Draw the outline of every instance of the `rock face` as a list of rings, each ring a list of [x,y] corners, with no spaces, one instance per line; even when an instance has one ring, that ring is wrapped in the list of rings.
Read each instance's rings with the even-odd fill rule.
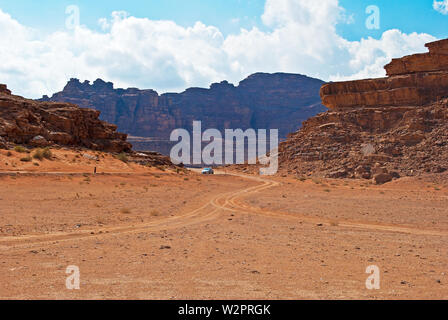
[[[257,73],[250,76],[235,86],[226,81],[212,84],[209,89],[199,88],[190,88],[181,93],[169,93],[160,95],[152,90],[140,90],[135,88],[123,89],[114,89],[112,83],[107,83],[99,79],[92,84],[87,81],[82,83],[76,79],[71,79],[62,92],[54,94],[51,98],[43,97],[41,101],[49,101],[68,102],[101,111],[101,119],[117,125],[119,130],[138,137],[153,137],[168,140],[171,132],[177,128],[183,128],[191,131],[193,120],[201,120],[203,128],[215,128],[222,131],[227,128],[235,129],[239,128],[244,129],[250,128],[265,129],[277,128],[281,137],[285,137],[290,132],[297,130],[302,121],[325,110],[321,103],[319,96],[319,90],[324,82],[301,75],[280,73],[274,74]]]
[[[376,183],[383,183],[399,176],[409,176],[427,172],[438,173],[448,170],[448,72],[440,57],[448,55],[448,40],[427,44],[431,52],[421,55],[415,55],[395,60],[385,67],[390,77],[382,79],[374,79],[326,84],[321,89],[322,100],[330,110],[304,122],[302,129],[292,135],[279,147],[281,172],[303,175],[316,175],[337,178],[343,177],[371,179]]]
[[[116,132],[117,126],[99,120],[99,111],[79,108],[75,105],[67,103],[39,102],[12,95],[5,85],[0,85],[0,138],[7,142],[37,146],[44,146],[54,144],[66,146],[78,146],[98,150],[114,152],[130,151],[132,146],[126,142],[127,135]]]
[[[389,77],[387,78],[331,83],[327,84],[322,87],[320,92],[323,104],[332,109],[336,109],[387,106],[421,106],[436,102],[447,96],[448,92],[448,39],[426,44],[430,51],[424,54],[418,54],[409,56],[399,59],[394,59],[385,68]]]
[[[0,94],[10,95],[11,93],[11,91],[7,89],[7,86],[3,84],[0,84]]]

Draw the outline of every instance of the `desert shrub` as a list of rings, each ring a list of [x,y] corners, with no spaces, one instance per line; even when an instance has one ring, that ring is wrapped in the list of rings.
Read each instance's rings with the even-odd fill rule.
[[[53,155],[50,149],[49,148],[45,148],[44,150],[43,148],[43,156],[44,158],[49,160],[51,159]]]
[[[52,157],[52,153],[50,149],[48,148],[44,148],[46,149],[38,149],[34,152],[33,157],[33,158],[41,161],[44,159],[48,159],[49,161]]]
[[[16,146],[14,149],[14,151],[21,153],[27,153],[28,151],[27,149],[22,146]]]
[[[126,163],[128,162],[128,158],[126,153],[121,153],[116,156],[117,159]]]
[[[42,150],[40,149],[38,149],[38,151],[37,149],[33,155],[33,158],[38,160],[42,160],[44,159]]]
[[[32,160],[33,159],[29,156],[25,157],[24,157],[20,159],[20,161],[25,162],[31,162]]]
[[[131,210],[127,208],[124,208],[119,211],[123,214],[130,214],[131,212]]]

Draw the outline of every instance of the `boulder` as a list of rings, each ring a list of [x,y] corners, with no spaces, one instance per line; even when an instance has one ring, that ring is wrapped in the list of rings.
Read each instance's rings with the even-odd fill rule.
[[[43,136],[39,135],[34,137],[33,137],[30,142],[30,145],[37,147],[45,147],[50,145],[50,144]]]
[[[381,173],[374,175],[373,179],[375,183],[379,185],[382,184],[392,181],[393,179],[392,175],[388,173]]]

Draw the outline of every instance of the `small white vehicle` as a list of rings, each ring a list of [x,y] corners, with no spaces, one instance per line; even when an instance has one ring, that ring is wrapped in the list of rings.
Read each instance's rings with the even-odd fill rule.
[[[202,170],[202,174],[214,174],[214,172],[212,168],[205,168]]]

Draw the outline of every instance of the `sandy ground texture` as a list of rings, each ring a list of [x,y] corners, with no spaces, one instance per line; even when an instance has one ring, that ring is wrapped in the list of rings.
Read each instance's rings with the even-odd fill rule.
[[[56,159],[22,164],[17,153],[0,152],[0,298],[5,299],[448,299],[448,188],[443,179],[435,180],[431,177],[401,179],[381,186],[375,186],[363,181],[297,179],[290,177],[269,177],[249,176],[232,173],[202,176],[194,172],[179,172],[129,165],[105,154],[98,175],[90,174],[93,162],[70,151],[56,151]],[[78,266],[80,273],[80,290],[70,290],[66,288],[67,266]],[[373,265],[379,269],[379,289],[366,289],[366,268]]]

